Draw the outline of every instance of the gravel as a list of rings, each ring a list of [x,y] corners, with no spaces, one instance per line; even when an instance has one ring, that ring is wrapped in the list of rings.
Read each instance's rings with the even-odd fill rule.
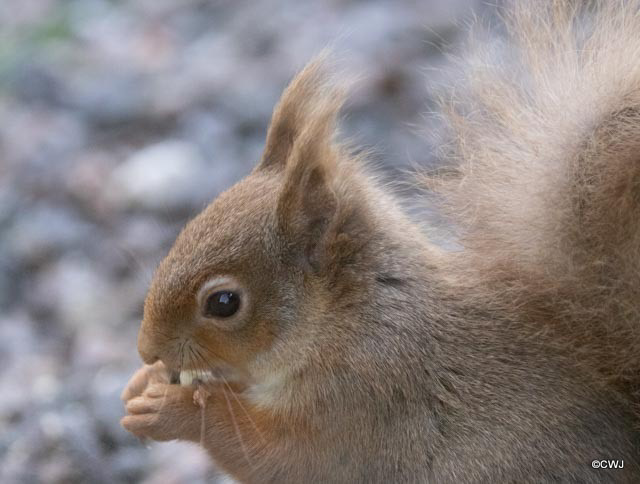
[[[136,351],[136,335],[146,289],[155,267],[167,251],[182,225],[212,198],[248,173],[260,155],[271,110],[288,79],[315,53],[331,43],[351,72],[362,77],[348,104],[343,124],[345,134],[379,153],[373,159],[391,179],[412,164],[433,164],[433,134],[437,131],[424,117],[431,104],[427,85],[447,80],[449,64],[442,52],[461,40],[459,24],[484,9],[478,0],[371,1],[221,0],[11,0],[0,3],[0,331],[0,483],[170,483],[229,482],[198,447],[182,443],[141,443],[118,426],[124,409],[118,395],[140,361]]]

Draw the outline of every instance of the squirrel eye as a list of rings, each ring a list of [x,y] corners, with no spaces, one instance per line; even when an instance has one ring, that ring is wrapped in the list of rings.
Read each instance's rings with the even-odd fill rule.
[[[238,310],[240,306],[240,298],[238,294],[232,291],[222,290],[213,293],[207,297],[204,307],[204,316],[209,317],[227,318],[235,314]]]

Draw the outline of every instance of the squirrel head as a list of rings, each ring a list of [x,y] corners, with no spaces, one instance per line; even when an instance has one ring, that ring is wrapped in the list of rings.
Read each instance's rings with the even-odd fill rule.
[[[308,65],[289,85],[274,111],[261,161],[248,176],[217,198],[183,229],[169,253],[156,272],[145,303],[143,321],[139,336],[139,352],[147,364],[159,359],[172,370],[209,370],[213,368],[231,369],[236,374],[251,376],[301,364],[313,352],[309,341],[335,333],[329,326],[343,308],[353,306],[354,298],[363,297],[375,269],[367,257],[375,251],[364,249],[376,244],[376,233],[381,232],[373,213],[386,210],[382,198],[376,194],[375,210],[369,201],[376,189],[369,178],[360,172],[359,163],[334,138],[336,117],[341,106],[344,92],[327,74],[326,63],[320,58]]]

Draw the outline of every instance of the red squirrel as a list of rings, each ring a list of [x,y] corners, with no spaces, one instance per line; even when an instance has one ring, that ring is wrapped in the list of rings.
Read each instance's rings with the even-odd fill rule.
[[[423,176],[455,231],[459,249],[439,249],[335,135],[336,118],[345,92],[323,59],[313,61],[293,79],[273,112],[262,159],[248,176],[220,196],[188,223],[155,273],[145,304],[137,348],[145,364],[134,376],[123,393],[127,413],[121,424],[135,435],[161,441],[177,439],[201,443],[219,467],[242,483],[640,482],[638,401],[640,344],[640,61],[640,2],[577,1],[515,2],[505,20],[514,63],[497,63],[488,56],[469,66],[466,86],[443,98],[442,111],[450,129],[446,171]]]

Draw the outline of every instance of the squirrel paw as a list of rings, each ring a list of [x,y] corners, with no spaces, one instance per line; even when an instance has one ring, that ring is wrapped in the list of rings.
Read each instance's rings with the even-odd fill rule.
[[[138,437],[161,441],[173,440],[177,439],[196,441],[200,435],[201,409],[194,401],[194,388],[162,383],[151,383],[142,394],[127,401],[126,408],[128,414],[120,421],[124,428]]]
[[[130,400],[141,395],[150,384],[159,383],[169,383],[169,375],[165,365],[159,361],[151,365],[145,365],[136,371],[127,384],[121,395],[121,399],[126,403]]]

